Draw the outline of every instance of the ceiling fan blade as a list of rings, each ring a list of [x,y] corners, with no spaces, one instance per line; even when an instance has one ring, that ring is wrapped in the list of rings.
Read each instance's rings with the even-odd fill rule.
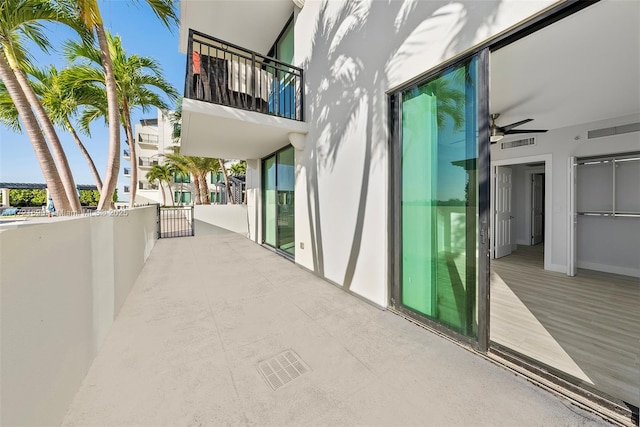
[[[534,133],[544,133],[549,131],[547,130],[539,130],[541,129],[535,130],[523,130],[514,129],[506,131],[505,130],[505,134],[515,134]]]
[[[510,130],[523,124],[533,121],[533,119],[527,119],[507,125],[502,127],[502,128],[505,132]]]

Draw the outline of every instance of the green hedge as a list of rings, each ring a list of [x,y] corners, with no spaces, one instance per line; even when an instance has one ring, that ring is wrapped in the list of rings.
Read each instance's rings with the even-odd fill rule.
[[[9,192],[9,201],[11,206],[18,207],[39,207],[47,204],[46,190],[42,189],[11,189]],[[80,201],[83,206],[97,206],[100,196],[98,190],[80,190]]]

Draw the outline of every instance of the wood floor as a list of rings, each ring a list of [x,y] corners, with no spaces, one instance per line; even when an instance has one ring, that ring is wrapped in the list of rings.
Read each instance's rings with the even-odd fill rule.
[[[640,406],[640,279],[580,269],[575,277],[543,270],[542,245],[534,246],[520,246],[510,256],[491,261],[491,340],[571,375],[603,392],[636,406]]]

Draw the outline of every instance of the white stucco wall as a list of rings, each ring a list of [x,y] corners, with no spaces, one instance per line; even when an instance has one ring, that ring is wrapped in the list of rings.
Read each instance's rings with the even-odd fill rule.
[[[252,159],[247,161],[247,165],[245,178],[247,198],[247,212],[249,239],[257,243],[261,243],[261,214],[262,210],[261,203],[261,164],[260,160]]]
[[[246,205],[196,205],[194,208],[194,219],[235,232],[244,236],[248,236],[248,214]],[[196,224],[196,235],[198,233]]]
[[[505,161],[509,159],[522,159],[543,155],[551,155],[551,185],[546,185],[545,192],[551,194],[551,233],[546,235],[551,237],[551,245],[545,245],[545,251],[551,251],[549,269],[561,272],[567,272],[568,224],[568,158],[572,156],[581,157],[640,151],[640,139],[637,132],[592,139],[587,139],[587,131],[632,123],[640,121],[640,115],[632,115],[553,130],[543,134],[536,134],[536,145],[504,150],[499,149],[499,144],[492,145],[491,152],[492,161]],[[579,227],[577,238],[577,266],[622,274],[640,276],[640,266],[638,256],[640,252],[640,228],[637,224],[637,219],[613,219],[605,218],[599,221],[590,220],[590,227]]]
[[[154,245],[156,240],[156,208],[154,206],[119,212],[128,216],[103,216],[72,218],[55,218],[42,223],[27,223],[15,228],[0,230],[0,294],[1,344],[0,389],[2,397],[0,407],[0,425],[55,425],[59,424]]]
[[[387,241],[389,169],[386,92],[555,3],[551,1],[466,1],[453,3],[446,1],[366,1],[358,2],[307,0],[303,9],[295,17],[295,64],[305,69],[305,118],[310,128],[304,151],[297,152],[296,213],[296,262],[381,306],[387,306],[388,296],[387,266],[390,249]]]

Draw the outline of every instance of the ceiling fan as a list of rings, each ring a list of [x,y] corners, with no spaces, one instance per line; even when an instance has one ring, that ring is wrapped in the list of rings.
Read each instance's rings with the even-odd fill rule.
[[[492,144],[497,142],[502,139],[506,135],[514,134],[535,133],[543,133],[549,130],[518,130],[513,128],[515,128],[529,122],[533,121],[535,119],[527,119],[504,126],[496,126],[495,120],[501,115],[498,113],[489,115],[491,119],[490,132],[490,140]]]

